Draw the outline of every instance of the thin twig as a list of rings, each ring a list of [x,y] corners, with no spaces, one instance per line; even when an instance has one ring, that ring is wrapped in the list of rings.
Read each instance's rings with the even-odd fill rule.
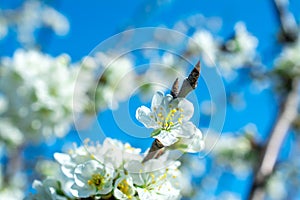
[[[177,98],[179,93],[179,82],[177,77],[172,86],[171,94],[173,97],[173,99]]]
[[[251,189],[250,193],[249,200],[259,200],[264,199],[264,187],[266,179],[272,174],[277,159],[279,154],[280,149],[282,145],[283,141],[287,134],[293,122],[296,118],[298,113],[299,91],[300,85],[300,79],[294,79],[292,85],[292,87],[287,96],[283,104],[281,111],[273,128],[269,138],[266,144],[262,149],[262,153],[259,166],[257,168],[254,173],[255,177],[254,178],[254,183]]]
[[[198,61],[194,68],[187,78],[184,80],[180,90],[178,96],[179,97],[183,98],[187,96],[187,94],[196,88],[198,83],[198,79],[200,75],[200,61]]]
[[[151,146],[149,151],[145,158],[143,159],[143,163],[149,160],[154,158],[158,158],[160,156],[161,152],[164,147],[158,139],[155,139]]]
[[[282,42],[288,42],[286,43],[294,42],[297,40],[298,36],[298,32],[299,32],[298,28],[297,23],[294,16],[290,13],[288,9],[288,5],[289,1],[283,0],[272,0],[277,16],[279,22],[281,27],[281,31],[279,36],[280,36],[279,40]]]
[[[178,91],[178,77],[175,81],[172,87],[171,94],[174,97],[172,98],[176,98],[178,97],[182,98],[186,97],[187,94],[197,87],[198,79],[200,75],[200,61],[198,61],[194,68],[189,75],[184,81],[179,92]],[[164,147],[162,143],[157,139],[155,139],[151,146],[149,151],[148,153],[142,161],[143,163],[149,160],[154,158],[156,159],[160,157],[163,153],[164,151]]]

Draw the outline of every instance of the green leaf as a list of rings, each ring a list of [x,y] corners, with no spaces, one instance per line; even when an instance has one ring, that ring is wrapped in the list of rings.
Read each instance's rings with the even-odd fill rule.
[[[151,133],[151,137],[158,136],[156,135],[160,134],[161,130],[160,128],[155,130]]]

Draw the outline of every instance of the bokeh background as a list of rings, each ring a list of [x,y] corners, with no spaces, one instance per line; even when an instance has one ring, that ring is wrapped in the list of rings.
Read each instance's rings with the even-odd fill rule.
[[[73,112],[81,113],[80,119],[91,132],[99,131],[89,127],[91,120],[88,116],[91,112],[96,115],[105,135],[126,142],[145,151],[152,142],[152,138],[140,138],[127,134],[114,118],[114,113],[121,109],[127,109],[132,120],[138,126],[142,126],[135,119],[135,110],[142,104],[149,104],[153,92],[157,89],[168,90],[178,74],[185,77],[199,58],[204,67],[217,69],[225,87],[225,91],[226,105],[220,108],[218,100],[212,101],[204,79],[200,77],[199,86],[189,99],[195,103],[196,117],[200,118],[198,127],[203,131],[208,148],[203,153],[181,157],[183,171],[187,180],[183,195],[183,199],[246,199],[258,188],[263,191],[264,199],[300,199],[299,189],[300,185],[298,94],[300,59],[299,23],[300,19],[300,1],[295,0],[209,1],[156,0],[134,1],[102,1],[90,0],[86,1],[24,0],[4,1],[0,2],[0,54],[1,58],[0,73],[0,118],[1,168],[0,197],[14,199],[21,199],[32,191],[31,182],[35,179],[42,179],[50,174],[55,167],[53,160],[53,153],[67,150],[74,142],[81,145],[82,141],[74,125]],[[155,42],[160,43],[169,42],[180,55],[158,50],[135,51],[122,57],[104,73],[104,67],[96,70],[92,66],[104,65],[118,52],[118,48],[127,48],[121,43],[100,55],[94,48],[103,41],[123,31],[143,27],[159,27],[171,29],[189,36],[193,41],[167,41],[168,37],[162,36]],[[270,173],[261,176],[263,181],[256,181],[262,158],[271,138],[275,133],[283,136],[276,140],[280,148],[278,154],[272,155],[277,160]],[[74,81],[80,84],[80,89],[89,94],[98,82],[100,90],[96,95],[96,103],[91,105],[77,103],[79,108],[74,109],[72,102]],[[209,129],[211,117],[226,109],[226,115],[221,133]],[[142,65],[147,65],[126,78],[126,82],[121,89],[115,89],[114,81]],[[289,120],[283,120],[283,128],[279,127],[278,122],[290,115]],[[157,69],[157,62],[169,67]],[[114,103],[102,97],[113,96]],[[82,76],[83,80],[78,80],[77,72],[88,77]],[[195,63],[185,62],[180,56],[187,58]],[[216,140],[217,142],[212,151],[208,153]],[[89,109],[95,105],[96,113]],[[97,83],[99,73],[99,69],[102,75]],[[129,38],[133,43],[136,38]],[[139,88],[132,94],[135,87]],[[144,132],[143,137],[150,133]],[[44,94],[44,89],[50,92]]]

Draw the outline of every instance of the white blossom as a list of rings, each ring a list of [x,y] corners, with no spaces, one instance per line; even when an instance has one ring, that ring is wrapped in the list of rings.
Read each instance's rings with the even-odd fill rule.
[[[238,175],[245,176],[251,169],[251,167],[255,161],[256,157],[256,153],[257,152],[253,151],[251,139],[253,133],[248,133],[237,135],[230,133],[225,133],[220,137],[215,133],[211,132],[206,139],[208,144],[213,144],[211,143],[217,141],[217,142],[213,149],[212,153],[215,157],[216,161],[224,166],[229,167]]]
[[[68,56],[64,55],[54,58],[48,55],[45,55],[37,51],[31,50],[32,51],[17,50],[12,58],[4,58],[1,64],[1,68],[0,91],[9,102],[6,111],[0,115],[23,133],[25,138],[37,140],[44,136],[46,138],[54,135],[62,137],[66,134],[70,125],[73,121],[73,112],[80,112],[83,106],[76,104],[76,107],[73,107],[73,97],[76,75],[70,68],[69,60]],[[82,91],[82,99],[86,99]]]
[[[76,197],[88,197],[92,195],[104,195],[109,193],[113,189],[112,182],[113,184],[114,173],[114,169],[112,165],[108,165],[108,164],[105,165],[95,160],[91,160],[81,164],[80,164],[75,168],[74,173],[74,183],[72,187],[71,188],[71,193]]]
[[[128,143],[124,144],[117,140],[109,138],[106,138],[103,143],[103,145],[98,144],[94,145],[90,145],[86,144],[85,146],[75,147],[67,153],[54,153],[54,157],[61,166],[62,171],[66,177],[73,179],[74,170],[76,166],[90,160],[97,160],[103,163],[110,164],[116,169],[121,167],[127,162],[133,160],[141,161],[142,157],[140,154],[141,149],[131,147]]]
[[[193,52],[193,54],[197,54],[201,53],[205,62],[208,66],[214,66],[214,64],[216,61],[216,59],[218,51],[219,46],[216,40],[211,33],[205,30],[199,30],[195,32],[191,38],[191,39],[188,44],[188,47],[191,52]]]
[[[134,196],[136,192],[136,188],[134,187],[132,177],[125,175],[120,175],[122,176],[115,181],[114,189],[113,193],[116,198],[122,200],[133,199],[131,200],[138,199],[135,197]]]
[[[142,159],[141,154],[140,156],[141,149],[131,147],[129,143],[124,144],[117,140],[109,138],[106,138],[103,143],[103,145],[100,151],[94,155],[95,157],[104,163],[111,163],[114,167],[118,168],[125,164],[127,162],[133,160],[141,161]]]
[[[139,162],[135,161],[129,162],[125,167],[129,174],[131,176],[136,187],[137,192],[140,199],[147,199],[151,200],[160,199],[180,199],[180,184],[178,178],[181,172],[177,168],[180,164],[179,162],[175,162],[167,164],[158,159],[158,160],[152,159],[154,160],[150,160],[143,164]]]
[[[287,189],[285,185],[285,178],[283,174],[277,171],[269,178],[267,184],[266,189],[268,196],[270,196],[272,199],[277,200],[283,199],[287,199],[288,193]]]
[[[153,54],[149,55],[150,63],[149,67],[146,72],[138,77],[138,83],[141,87],[142,99],[145,100],[149,100],[156,91],[163,91],[167,88],[171,88],[174,77],[183,77],[186,75],[186,71],[180,62],[181,60],[171,53],[167,52],[162,55],[162,56],[154,54],[150,50],[145,50],[144,52]]]
[[[286,73],[292,75],[292,76],[296,76],[300,74],[300,40],[298,40],[298,41],[290,45],[288,45],[284,47],[282,52],[279,56],[275,62],[276,69],[283,70],[285,74]]]
[[[8,32],[8,29],[16,29],[18,40],[23,44],[28,45],[32,45],[36,42],[34,36],[35,31],[40,28],[47,27],[53,30],[56,34],[61,35],[65,35],[69,30],[69,23],[66,17],[53,8],[49,6],[44,4],[40,1],[34,0],[24,1],[24,4],[20,7],[14,10],[0,10],[0,39],[6,36]]]
[[[51,183],[60,183],[58,188],[55,184],[50,185],[50,186],[36,182],[39,187],[34,187],[38,190],[36,195],[48,197],[57,197],[58,192],[62,197],[68,197],[68,199],[85,198],[92,197],[96,199],[109,198],[113,196],[117,199],[171,199],[180,199],[180,180],[182,180],[182,176],[179,170],[180,162],[172,160],[167,151],[157,159],[151,159],[142,164],[142,157],[139,149],[131,147],[128,143],[122,143],[116,139],[106,138],[103,144],[91,144],[85,143],[85,146],[75,147],[67,153],[55,153],[54,157],[61,167],[63,177],[56,176],[54,180],[58,180]]]
[[[0,138],[3,142],[4,140],[6,144],[19,145],[23,142],[24,142],[24,136],[20,130],[16,127],[15,126],[10,120],[6,118],[1,118],[0,116]]]
[[[72,149],[68,154],[60,153],[56,153],[55,152],[54,157],[59,164],[61,165],[61,169],[64,175],[69,178],[72,179],[73,179],[73,175],[75,168],[77,165],[85,162],[91,160],[92,157],[91,156],[86,150],[83,146],[78,148],[77,147],[75,154]]]
[[[0,199],[10,200],[23,199],[24,197],[24,192],[19,188],[9,187],[7,188],[1,188],[0,195]]]
[[[33,183],[33,188],[37,190],[36,194],[28,196],[25,200],[34,200],[38,199],[51,200],[67,200],[67,198],[58,194],[57,193],[58,190],[60,190],[60,183],[57,181],[53,179],[47,179],[42,182],[35,180]]]
[[[226,47],[227,51],[220,51],[217,58],[219,65],[223,68],[229,70],[243,67],[243,65],[252,63],[255,59],[256,53],[256,49],[258,45],[258,39],[248,32],[244,23],[240,22],[238,22],[235,26],[235,34],[234,38],[226,42]]]
[[[193,129],[195,129],[194,134],[193,133],[190,137],[186,138],[183,137],[179,139],[179,141],[175,143],[172,147],[173,149],[177,149],[181,150],[185,152],[194,153],[199,152],[204,149],[204,144],[202,132],[194,126]]]
[[[193,137],[197,136],[195,142],[201,142],[202,136],[201,132],[197,129],[193,123],[188,121],[192,117],[194,110],[192,103],[187,100],[183,98],[177,98],[175,99],[170,95],[163,96],[165,95],[161,92],[157,92],[153,97],[151,105],[151,109],[144,106],[139,107],[136,112],[136,118],[146,127],[156,129],[152,132],[151,136],[157,139],[165,146],[170,146],[179,141],[180,144],[187,144],[184,142],[190,142]],[[203,146],[200,144],[193,144],[190,148],[196,150],[196,146]],[[186,149],[188,150],[189,145],[186,145]]]
[[[96,73],[96,77],[91,81],[95,81],[90,85],[90,97],[95,103],[96,110],[102,110],[108,108],[113,109],[117,109],[119,103],[127,99],[131,94],[136,85],[135,80],[137,76],[133,68],[133,64],[130,58],[125,56],[119,57],[115,54],[105,54],[101,52],[98,52],[84,60],[82,64],[84,66],[90,65],[91,72],[94,77]],[[79,75],[80,78],[83,75]]]

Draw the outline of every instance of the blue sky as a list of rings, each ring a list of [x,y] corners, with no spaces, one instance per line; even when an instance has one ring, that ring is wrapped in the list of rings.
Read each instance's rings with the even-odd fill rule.
[[[70,25],[70,31],[67,35],[62,37],[54,36],[47,36],[41,40],[44,44],[44,51],[55,56],[65,52],[70,55],[73,61],[77,61],[86,55],[101,42],[110,37],[128,28],[164,26],[170,28],[179,20],[188,16],[199,13],[207,17],[219,17],[223,20],[223,25],[219,34],[223,37],[229,37],[232,33],[234,24],[239,21],[244,21],[248,30],[259,39],[259,45],[258,49],[261,59],[267,66],[267,68],[271,68],[272,59],[271,58],[279,52],[280,46],[274,47],[275,42],[275,37],[279,27],[271,1],[253,0],[244,1],[238,0],[229,0],[225,1],[215,0],[206,1],[202,0],[195,0],[187,1],[181,0],[167,1],[158,7],[152,0],[142,0],[122,1],[116,0],[106,1],[92,0],[80,1],[62,0],[60,1],[53,1],[53,5],[69,19]],[[234,84],[228,86],[227,90],[239,91],[243,91],[247,105],[246,109],[238,111],[228,105],[224,131],[237,131],[248,123],[252,123],[256,124],[259,132],[263,138],[267,135],[276,117],[277,109],[278,105],[269,102],[275,102],[275,97],[271,90],[266,90],[259,94],[254,94],[250,92],[250,87],[246,85],[238,88]],[[111,131],[113,133],[119,133],[114,136],[120,139],[130,141],[134,145],[146,147],[150,140],[146,140],[142,143],[121,133],[119,129],[115,124],[110,122],[113,114],[109,111],[105,111],[99,118],[105,125],[104,129]],[[11,55],[16,46],[11,44],[11,38],[7,38],[6,40],[1,42],[6,46],[0,52]],[[299,22],[300,16],[299,10],[300,8],[300,1],[296,0],[291,0],[290,9],[295,12],[296,17]],[[13,7],[18,5],[19,1],[5,1],[2,7]],[[135,104],[132,107],[132,114],[134,117],[134,107],[140,106]],[[150,12],[145,12],[145,8],[150,8]],[[72,140],[74,136],[71,134],[68,139]],[[201,101],[201,93],[197,93]],[[62,139],[57,143],[63,143]],[[199,125],[205,125],[205,121],[201,124]],[[139,102],[134,99],[133,102]]]

